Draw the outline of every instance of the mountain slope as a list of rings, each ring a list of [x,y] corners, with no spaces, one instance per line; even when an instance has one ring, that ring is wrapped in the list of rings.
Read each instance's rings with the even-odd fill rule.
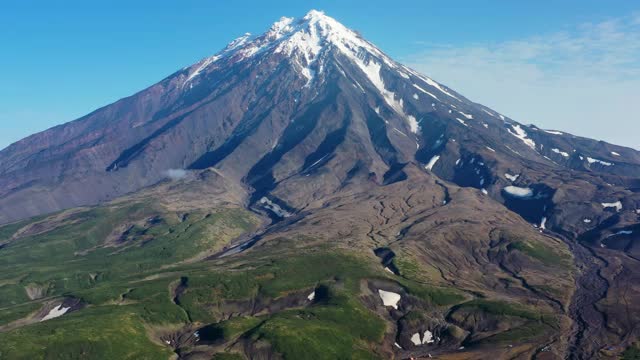
[[[0,228],[3,240],[0,283],[0,340],[10,358],[39,358],[44,350],[49,358],[84,356],[95,358],[126,357],[167,358],[171,352],[185,359],[211,358],[214,353],[229,352],[252,358],[339,358],[357,355],[372,358],[405,358],[422,354],[465,354],[475,359],[488,351],[509,355],[535,352],[540,345],[553,342],[559,352],[568,339],[557,331],[570,329],[570,320],[561,309],[569,304],[573,289],[572,257],[563,243],[538,233],[515,214],[503,211],[503,206],[472,190],[439,184],[439,180],[414,168],[407,168],[408,177],[420,182],[401,181],[382,188],[372,182],[364,188],[352,185],[326,199],[331,204],[313,213],[292,216],[270,227],[266,216],[259,217],[241,208],[242,197],[231,198],[224,180],[213,170],[200,171],[185,179],[167,182],[96,208],[73,210]],[[382,304],[379,290],[402,294],[396,308]],[[439,340],[428,346],[416,345],[411,337],[428,331]],[[549,258],[537,256],[526,250],[529,245],[544,250]],[[57,318],[45,318],[59,309],[65,309]],[[42,349],[26,337],[46,346]],[[506,342],[519,343],[514,350]]]
[[[210,298],[196,284],[193,294],[183,285],[174,297],[179,308],[182,295],[198,318],[151,319],[154,326],[167,322],[181,329],[175,334],[149,337],[186,358],[211,355],[222,347],[252,357],[297,357],[296,346],[282,334],[298,325],[294,309],[309,305],[297,296],[321,285],[340,294],[319,311],[303,315],[321,318],[323,335],[333,310],[367,314],[360,319],[370,325],[333,354],[338,357],[356,348],[383,358],[437,355],[478,359],[498,350],[502,357],[525,356],[590,358],[620,353],[637,339],[640,310],[633,300],[640,298],[640,290],[630,285],[640,274],[637,234],[640,212],[640,154],[635,150],[515,122],[398,63],[356,33],[321,12],[312,11],[300,19],[282,18],[261,36],[242,35],[217,54],[173,74],[149,88],[70,123],[33,135],[0,152],[0,224],[12,223],[0,231],[0,257],[19,254],[22,239],[45,244],[61,229],[81,233],[75,226],[89,220],[69,220],[65,212],[35,220],[15,221],[75,207],[102,204],[98,209],[112,209],[122,203],[153,199],[148,217],[165,219],[159,230],[157,224],[119,219],[109,226],[124,230],[91,238],[98,250],[120,239],[145,256],[145,244],[170,244],[169,249],[181,249],[182,243],[169,243],[170,236],[195,208],[200,216],[242,208],[247,219],[259,214],[262,225],[244,226],[244,234],[224,232],[224,253],[217,244],[188,254],[139,273],[139,277],[170,277],[163,289],[181,279],[162,272],[162,267],[195,264],[179,270],[184,278],[204,276],[198,272],[230,275],[240,262],[250,270],[300,254],[301,261],[326,257],[334,273],[319,272],[295,285],[258,270],[256,289],[275,287],[281,291]],[[221,326],[237,306],[250,323],[264,315],[270,320],[243,332],[241,337],[217,338],[203,349],[180,337],[202,326]],[[91,306],[106,306],[119,297],[95,300],[96,284],[83,288],[65,285],[46,292],[53,299],[70,294]],[[18,270],[6,279],[6,294],[21,294],[12,306],[19,306],[32,281]],[[380,305],[376,291],[384,290],[406,295],[397,312]],[[36,283],[59,284],[69,271],[86,272],[60,264],[59,273],[45,274]],[[425,347],[412,341],[413,333],[438,332],[436,345]],[[358,258],[358,269],[342,269],[344,255]],[[76,243],[61,258],[87,256]],[[131,277],[103,285],[120,287],[125,279],[133,289],[140,278]],[[249,300],[260,305],[252,312],[245,309]],[[196,233],[193,238],[207,242],[207,233]],[[162,292],[138,300],[145,303]],[[338,327],[349,335],[348,325]],[[211,285],[200,279],[203,289]]]
[[[296,179],[311,165],[315,168],[330,167],[337,177],[332,186],[316,184],[329,194],[356,164],[362,165],[361,171],[372,172],[380,184],[401,172],[402,163],[415,162],[425,164],[440,152],[442,160],[490,151],[497,164],[507,167],[514,156],[518,162],[532,162],[548,171],[569,169],[601,176],[620,175],[604,181],[617,185],[638,186],[626,176],[637,178],[640,171],[640,155],[633,150],[520,125],[493,111],[471,102],[449,89],[395,62],[354,32],[319,12],[311,12],[299,20],[283,18],[264,34],[255,38],[246,35],[232,42],[220,53],[172,75],[154,86],[77,120],[20,141],[0,153],[0,223],[70,207],[97,203],[153,184],[165,177],[169,169],[217,167],[250,185],[262,184],[273,176],[273,183],[260,190],[267,192]],[[292,207],[302,206],[301,194],[291,194]],[[435,163],[435,172],[448,179],[456,177],[454,173],[444,174]],[[493,178],[483,181],[488,184],[500,174],[491,168]],[[344,167],[337,173],[334,164]],[[480,177],[473,185],[480,187]]]

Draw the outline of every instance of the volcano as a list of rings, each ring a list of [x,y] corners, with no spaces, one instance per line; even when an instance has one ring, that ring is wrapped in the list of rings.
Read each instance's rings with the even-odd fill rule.
[[[521,123],[467,98],[446,86],[395,61],[359,34],[315,9],[299,19],[283,17],[261,35],[243,34],[217,53],[179,71],[148,88],[76,120],[26,138],[0,151],[0,250],[0,256],[18,256],[18,247],[75,232],[92,240],[74,240],[67,256],[83,259],[104,250],[115,258],[134,248],[140,251],[179,231],[186,231],[223,213],[234,219],[208,225],[187,239],[221,237],[227,242],[173,259],[185,244],[173,242],[161,245],[168,262],[131,270],[142,278],[166,279],[174,306],[188,315],[185,319],[144,319],[149,329],[160,323],[182,324],[173,332],[154,330],[149,336],[182,358],[198,358],[226,350],[253,359],[301,358],[296,348],[312,340],[286,332],[309,329],[320,345],[310,358],[340,358],[346,353],[385,358],[431,357],[480,359],[495,353],[498,357],[589,358],[619,355],[640,338],[640,287],[640,248],[635,230],[640,226],[640,153],[633,149]],[[78,316],[117,298],[124,307],[145,297],[123,288],[113,299],[98,299],[90,294],[101,275],[81,286],[59,284],[61,273],[8,271],[19,288],[38,285],[35,302],[65,296],[90,305],[77,311]],[[242,264],[253,280],[223,279],[208,283],[184,264],[198,264],[230,275]],[[124,284],[106,265],[90,263],[73,274],[100,274]],[[222,296],[232,283],[257,281],[253,292]],[[31,329],[23,323],[0,323],[0,336]],[[342,321],[364,321],[369,328],[330,322],[336,307],[344,310]],[[253,325],[230,337],[226,326],[237,318]],[[185,273],[174,280],[169,273],[151,273],[170,266]],[[309,279],[277,283],[283,279],[308,271]],[[345,338],[327,340],[323,331],[334,331]],[[215,289],[218,298],[208,300],[205,289]],[[126,216],[111,217],[126,206]],[[266,265],[285,259],[287,265]],[[193,334],[207,334],[199,343]],[[26,266],[37,257],[16,264]]]

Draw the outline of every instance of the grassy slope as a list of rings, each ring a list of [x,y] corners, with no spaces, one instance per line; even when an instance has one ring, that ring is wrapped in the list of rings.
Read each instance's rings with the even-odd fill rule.
[[[25,326],[0,334],[1,352],[0,359],[58,359],[81,358],[104,359],[167,359],[173,352],[148,333],[149,327],[213,324],[222,342],[264,340],[287,359],[380,358],[374,348],[382,342],[387,325],[383,319],[365,307],[360,298],[362,279],[392,279],[409,293],[435,308],[445,308],[467,301],[456,289],[433,286],[416,275],[424,272],[410,261],[397,261],[402,277],[393,276],[384,271],[377,260],[347,251],[321,247],[294,250],[295,257],[288,248],[272,248],[222,260],[187,263],[181,262],[203,251],[220,248],[232,239],[258,225],[255,217],[244,210],[232,209],[193,213],[183,219],[158,209],[152,204],[132,204],[125,206],[97,208],[73,214],[79,221],[39,235],[20,239],[0,250],[0,327],[39,309],[43,301],[68,296],[80,298],[87,304],[86,308],[50,321]],[[225,303],[258,299],[280,299],[294,293],[306,293],[320,285],[328,289],[326,298],[311,306],[287,308],[257,316],[243,315],[221,322]],[[115,227],[134,222],[124,245],[104,247],[104,242]],[[25,289],[26,285],[44,288],[45,299],[29,301]],[[522,316],[530,312],[501,314],[490,303],[464,303],[499,315]],[[186,280],[187,286],[176,305],[171,290],[180,282]],[[0,235],[8,239],[19,226],[0,228]],[[140,221],[155,216],[163,218],[149,227]],[[213,357],[219,359],[237,359],[237,352]],[[504,335],[525,338],[537,335],[537,330],[533,333]]]
[[[173,219],[170,214],[163,214],[148,204],[133,204],[122,207],[92,209],[75,215],[81,221],[60,227],[44,234],[20,239],[5,247],[0,254],[0,283],[6,283],[0,289],[0,325],[5,325],[40,308],[40,301],[30,301],[24,288],[29,284],[46,288],[44,300],[64,296],[74,296],[82,299],[89,305],[86,309],[49,321],[35,324],[0,334],[0,343],[4,344],[0,358],[96,358],[167,359],[169,351],[150,342],[143,324],[181,323],[187,321],[184,312],[170,300],[168,284],[176,278],[140,282],[146,277],[158,273],[165,266],[192,257],[202,251],[219,247],[246,231],[256,226],[257,220],[245,210],[230,209],[209,213],[193,213],[183,222]],[[161,214],[165,220],[135,236],[149,240],[143,243],[135,239],[123,252],[121,247],[101,247],[102,243],[117,225],[135,219],[143,219]],[[8,239],[17,229],[11,226],[0,228],[0,234]]]
[[[79,312],[70,314],[64,317],[25,327],[0,335],[0,341],[3,345],[1,358],[14,359],[168,359],[171,353],[168,349],[164,349],[151,343],[147,337],[136,307],[99,306],[85,309]]]

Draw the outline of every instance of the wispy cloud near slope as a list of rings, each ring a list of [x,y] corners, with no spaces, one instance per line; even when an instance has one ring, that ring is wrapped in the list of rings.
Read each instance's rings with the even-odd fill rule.
[[[432,46],[423,52],[407,57],[405,62],[464,94],[473,100],[494,108],[522,122],[533,123],[543,127],[559,129],[624,145],[640,148],[640,138],[637,134],[640,129],[640,13],[623,18],[612,19],[598,23],[583,24],[574,28],[523,39],[517,39],[500,43],[472,44],[458,47],[446,46]]]

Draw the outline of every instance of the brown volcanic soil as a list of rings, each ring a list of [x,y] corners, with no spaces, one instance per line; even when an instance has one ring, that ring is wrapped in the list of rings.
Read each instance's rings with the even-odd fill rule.
[[[372,183],[368,189],[347,186],[340,192],[322,202],[316,202],[301,210],[304,217],[289,220],[289,225],[266,233],[245,255],[264,252],[282,245],[281,238],[299,239],[287,246],[302,248],[321,245],[353,250],[360,249],[375,261],[374,249],[385,247],[396,253],[395,264],[409,262],[419,270],[410,276],[425,283],[460,290],[469,298],[477,297],[523,304],[557,316],[558,328],[554,334],[547,334],[544,340],[522,352],[533,354],[550,345],[553,353],[563,356],[568,345],[571,322],[568,311],[575,288],[576,271],[567,245],[562,241],[542,233],[494,200],[477,190],[460,188],[453,184],[444,183],[411,167],[407,171],[411,180],[380,187]],[[555,254],[560,262],[542,261],[512,248],[513,244],[524,240],[542,247]],[[463,321],[457,325],[467,328],[477,334],[479,329],[486,327],[484,322],[470,323]],[[505,322],[506,327],[518,326],[520,320]],[[502,325],[494,322],[492,331],[499,332]],[[443,320],[447,311],[443,308],[438,315]],[[506,353],[513,353],[513,349],[505,349]]]

